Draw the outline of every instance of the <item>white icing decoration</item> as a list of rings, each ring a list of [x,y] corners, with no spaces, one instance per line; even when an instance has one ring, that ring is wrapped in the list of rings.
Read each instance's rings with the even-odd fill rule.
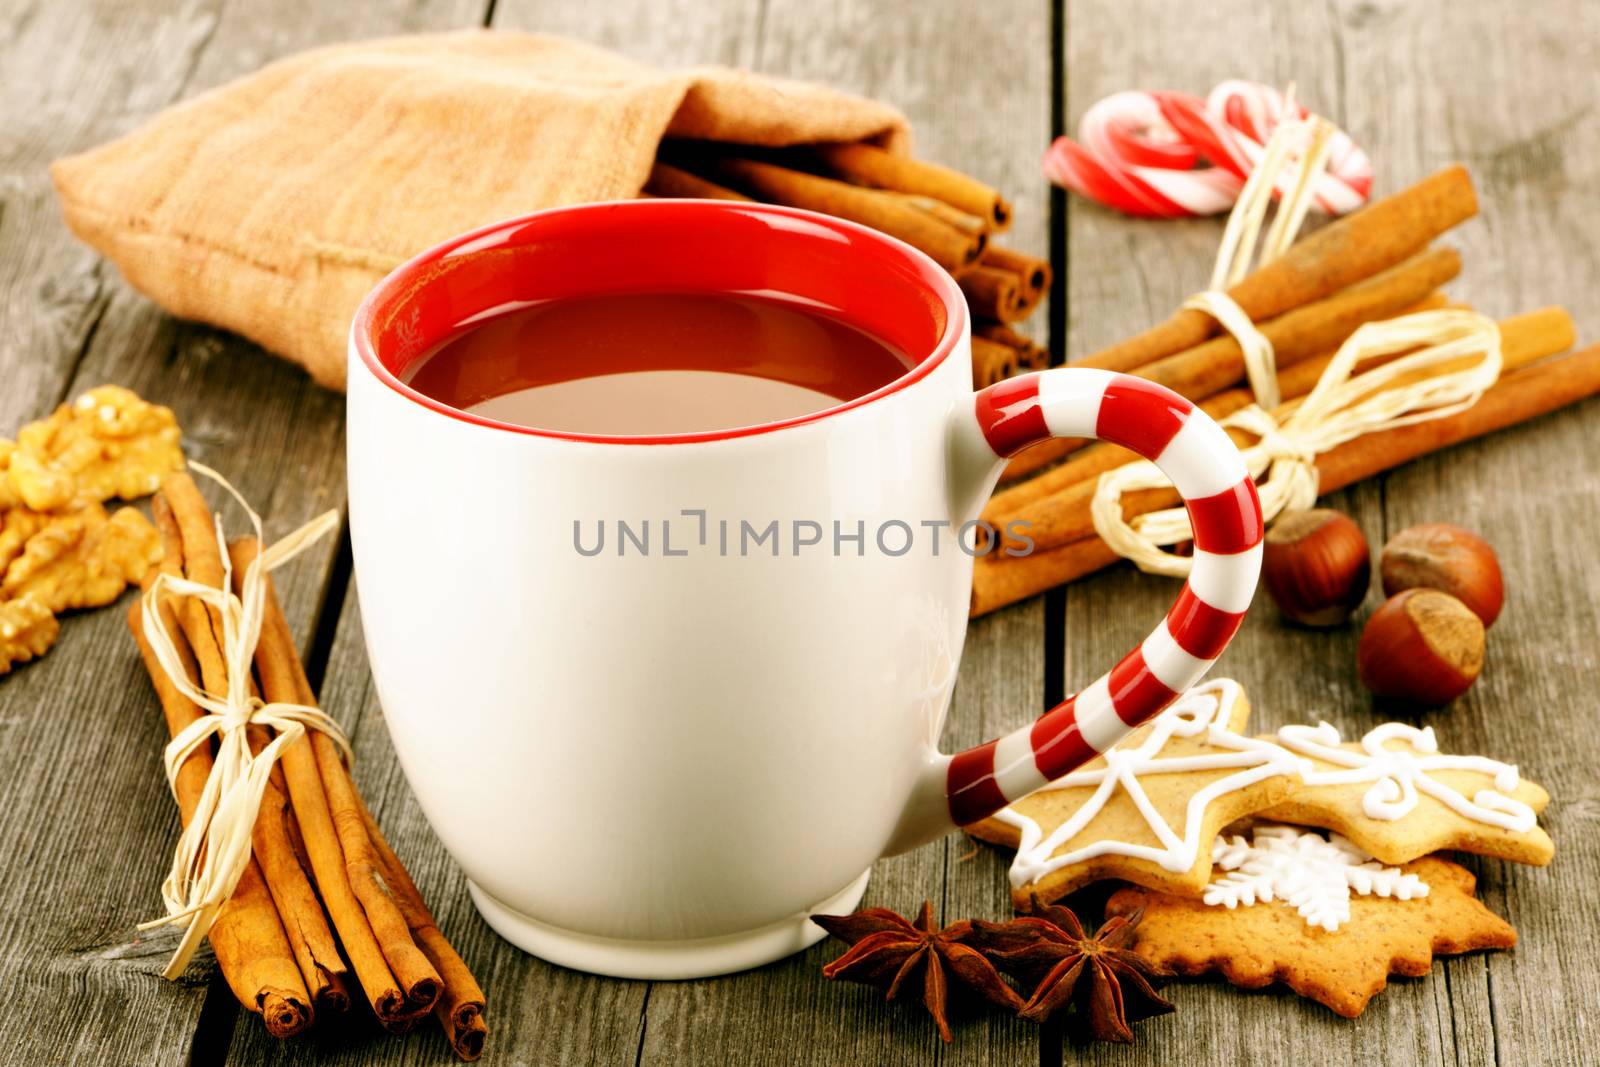
[[[1213,846],[1213,862],[1229,874],[1220,875],[1203,889],[1204,903],[1232,908],[1276,900],[1293,907],[1308,925],[1332,932],[1349,919],[1351,892],[1407,901],[1427,896],[1430,887],[1416,875],[1381,865],[1338,834],[1323,837],[1294,827],[1261,823],[1252,829],[1250,837],[1236,836],[1230,840],[1218,839]]]
[[[1361,739],[1362,752],[1342,748],[1339,730],[1324,721],[1317,726],[1284,726],[1276,737],[1288,750],[1340,766],[1342,770],[1316,771],[1308,759],[1301,770],[1305,782],[1312,786],[1373,782],[1363,797],[1363,810],[1370,819],[1396,821],[1415,810],[1420,792],[1436,799],[1464,818],[1519,833],[1532,830],[1537,824],[1536,814],[1529,806],[1505,794],[1518,788],[1518,768],[1486,757],[1440,754],[1432,727],[1420,730],[1402,723],[1385,723],[1374,728]],[[1495,789],[1481,789],[1469,800],[1464,794],[1428,776],[1428,770],[1471,770],[1492,776]],[[1415,751],[1385,748],[1387,741],[1402,739]]]
[[[1241,691],[1237,681],[1218,679],[1193,688],[1153,720],[1151,732],[1136,749],[1113,747],[1103,754],[1104,767],[1070,773],[1044,786],[1042,790],[1097,786],[1095,793],[1069,819],[1046,837],[1037,822],[1009,806],[994,817],[1018,830],[1021,838],[1009,875],[1014,888],[1029,884],[1062,867],[1102,855],[1119,855],[1150,861],[1173,874],[1192,869],[1199,853],[1201,828],[1206,808],[1217,798],[1278,774],[1296,774],[1302,761],[1273,742],[1246,737],[1225,728]],[[1087,827],[1119,786],[1127,793],[1162,847],[1106,840],[1058,856],[1051,853]],[[1181,838],[1154,807],[1140,784],[1140,776],[1229,769],[1239,770],[1196,791],[1189,800]],[[1157,754],[1171,737],[1199,738],[1226,751],[1198,756],[1159,758]]]

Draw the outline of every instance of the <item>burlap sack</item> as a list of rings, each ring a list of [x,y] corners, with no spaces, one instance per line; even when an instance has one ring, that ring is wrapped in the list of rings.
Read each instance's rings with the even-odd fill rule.
[[[116,263],[130,283],[173,314],[231,329],[304,366],[323,385],[344,388],[346,335],[354,309],[378,279],[409,256],[455,234],[510,216],[560,204],[633,197],[644,183],[661,137],[670,135],[776,146],[815,141],[866,140],[901,151],[909,137],[904,116],[887,106],[813,85],[718,68],[664,71],[572,41],[532,35],[473,31],[372,41],[305,52],[167,110],[116,142],[53,163],[52,173],[71,231]]]

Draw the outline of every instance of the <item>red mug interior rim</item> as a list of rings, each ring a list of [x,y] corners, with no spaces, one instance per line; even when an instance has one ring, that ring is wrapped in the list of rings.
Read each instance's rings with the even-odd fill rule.
[[[555,208],[498,222],[436,245],[393,270],[362,302],[352,324],[352,341],[366,368],[378,381],[416,404],[463,422],[538,437],[611,444],[659,444],[705,442],[745,437],[814,422],[894,394],[927,376],[950,355],[967,329],[967,305],[954,279],[922,252],[892,237],[847,221],[803,210],[764,204],[713,200],[643,199]],[[904,285],[881,292],[889,300],[835,308],[843,319],[895,342],[904,351],[926,353],[900,377],[862,396],[796,418],[711,431],[662,435],[599,435],[541,429],[487,418],[449,406],[408,386],[398,376],[408,364],[473,315],[497,306],[494,302],[463,315],[450,298],[462,301],[496,278],[490,257],[550,243],[552,237],[568,239],[559,283],[573,286],[571,295],[600,291],[735,291],[714,281],[725,259],[749,261],[748,269],[804,270],[762,250],[788,241],[814,258],[824,248],[835,262],[806,277],[843,300],[865,301],[859,281],[875,275]],[[615,284],[606,290],[580,285],[584,266],[597,271],[603,256],[592,237],[625,229],[629,236],[627,269],[648,270],[681,252],[654,284]],[[907,319],[918,301],[932,319],[920,326],[931,334],[920,342],[906,340],[920,327]],[[708,235],[728,242],[727,256],[711,255],[704,242]],[[387,341],[406,350],[379,358],[379,350]]]

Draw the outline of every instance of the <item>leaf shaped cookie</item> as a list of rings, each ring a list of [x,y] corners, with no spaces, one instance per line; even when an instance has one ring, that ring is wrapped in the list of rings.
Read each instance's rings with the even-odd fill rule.
[[[1475,878],[1463,866],[1435,857],[1423,857],[1400,868],[1428,886],[1427,894],[1403,900],[1393,896],[1359,895],[1349,899],[1349,917],[1333,932],[1308,924],[1292,905],[1276,900],[1229,908],[1191,898],[1131,887],[1118,890],[1107,903],[1107,917],[1145,911],[1132,948],[1154,965],[1190,976],[1214,972],[1238,987],[1262,988],[1280,980],[1300,995],[1322,1003],[1342,1016],[1356,1017],[1385,985],[1390,974],[1422,976],[1431,971],[1434,955],[1513,947],[1517,932],[1474,897]]]

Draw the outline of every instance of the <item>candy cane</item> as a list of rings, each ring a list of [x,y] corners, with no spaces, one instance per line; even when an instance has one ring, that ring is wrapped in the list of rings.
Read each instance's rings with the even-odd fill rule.
[[[1094,104],[1080,121],[1080,145],[1065,137],[1056,139],[1043,163],[1048,178],[1085,196],[1129,214],[1146,217],[1175,217],[1217,214],[1232,206],[1244,181],[1232,171],[1217,168],[1194,170],[1198,155],[1193,145],[1182,140],[1164,116],[1155,94],[1129,91],[1112,95]]]
[[[1273,130],[1284,120],[1304,118],[1306,110],[1273,87],[1230,79],[1217,85],[1205,100],[1175,92],[1120,92],[1095,103],[1081,119],[1078,142],[1059,137],[1046,154],[1043,167],[1048,178],[1084,196],[1128,214],[1146,217],[1175,217],[1217,214],[1232,206],[1245,182],[1261,160]],[[1369,158],[1344,132],[1333,133],[1326,172],[1316,180],[1311,202],[1324,213],[1343,214],[1365,203],[1373,180]],[[1202,159],[1211,166],[1196,169]]]

